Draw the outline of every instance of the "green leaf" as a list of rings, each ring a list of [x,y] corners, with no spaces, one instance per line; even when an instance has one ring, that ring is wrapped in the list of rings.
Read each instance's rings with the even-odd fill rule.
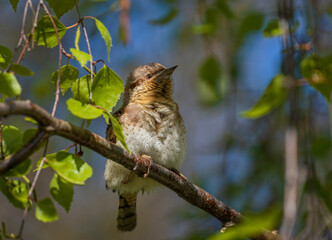
[[[9,68],[9,72],[10,71],[23,76],[31,76],[35,73],[31,71],[31,70],[26,67],[19,64],[16,64],[12,63]]]
[[[72,183],[67,182],[60,177],[56,174],[55,173],[50,183],[50,192],[52,196],[60,205],[64,207],[68,214],[71,204],[73,200],[74,191]]]
[[[36,163],[36,168],[32,171],[35,172],[39,169],[39,167],[40,165],[43,158],[43,157],[39,159]],[[43,165],[41,169],[44,169],[49,167],[48,163],[46,162],[48,161],[44,161]]]
[[[320,57],[312,54],[306,58],[301,61],[300,66],[301,72],[308,82],[313,87],[317,90],[325,97],[327,101],[332,102],[332,94],[331,96],[332,90],[332,56]]]
[[[18,2],[19,4],[19,0],[9,0],[9,1],[12,6],[12,7],[16,13]]]
[[[263,32],[264,37],[275,37],[283,35],[286,33],[287,29],[284,28],[280,23],[278,19],[272,19],[265,28]]]
[[[103,110],[97,108],[91,105],[84,103],[83,103],[72,98],[68,99],[66,103],[67,103],[68,110],[74,115],[80,118],[89,120],[97,118],[103,114]]]
[[[194,34],[208,34],[213,32],[215,28],[214,27],[213,25],[209,24],[202,24],[200,25],[195,25],[191,27],[191,32]]]
[[[25,117],[24,120],[33,124],[38,125],[38,121],[37,121],[34,119],[30,117]]]
[[[22,145],[23,145],[27,144],[36,133],[37,133],[38,129],[36,128],[30,128],[32,129],[28,129],[24,131],[22,141]]]
[[[0,71],[0,94],[2,94],[9,97],[12,97],[20,95],[22,90],[20,85],[17,80],[14,74],[12,73],[1,73]]]
[[[284,102],[287,96],[287,91],[284,86],[285,78],[282,74],[279,74],[274,77],[259,100],[252,108],[241,113],[241,117],[248,118],[256,118],[261,117],[267,114],[280,105]]]
[[[0,68],[6,69],[12,58],[12,54],[9,48],[8,48],[4,46],[0,45]]]
[[[49,198],[45,198],[37,202],[35,211],[35,215],[37,219],[43,222],[51,222],[57,220],[58,220],[58,215],[55,207],[51,199]]]
[[[3,146],[4,154],[9,155],[14,153],[18,150],[19,150],[22,145],[22,140],[23,136],[21,131],[17,128],[13,126],[8,126],[4,125],[6,126],[2,126]]]
[[[247,15],[243,18],[239,27],[238,38],[237,37],[238,44],[241,44],[247,35],[251,33],[259,30],[262,28],[264,20],[264,16],[262,13],[258,12],[254,12]]]
[[[75,40],[75,47],[78,51],[79,50],[79,46],[80,32],[81,34],[80,30],[80,26],[79,24],[76,31]]]
[[[163,25],[168,23],[174,19],[178,14],[178,10],[174,8],[171,8],[165,15],[158,19],[148,21],[152,24],[159,25]]]
[[[71,10],[75,7],[75,1],[71,0],[46,0],[51,8],[52,8],[57,17],[60,18],[67,12]],[[79,3],[79,0],[76,2]]]
[[[79,72],[77,68],[71,65],[65,65],[61,67],[60,85],[63,96],[65,93],[71,86],[74,81],[77,80],[78,76],[79,76]],[[56,72],[52,73],[51,77],[51,81],[55,84],[57,83],[58,73],[58,69]]]
[[[110,115],[110,119],[112,124],[113,130],[116,137],[121,143],[126,150],[127,150],[129,154],[131,153],[126,143],[121,124],[119,122],[114,116]]]
[[[91,57],[88,53],[72,48],[69,50],[73,53],[72,54],[77,60],[81,65],[83,68],[89,60],[90,61],[91,61]]]
[[[106,66],[103,66],[99,71],[95,77],[92,86],[92,96],[94,104],[95,104],[104,108],[108,111],[111,111],[116,104],[120,96],[124,89],[123,83],[120,77],[112,70]]]
[[[227,0],[216,0],[215,3],[216,6],[220,11],[223,15],[230,19],[234,17],[234,13],[233,12],[229,6],[229,1]]]
[[[202,81],[206,82],[208,86],[212,89],[215,89],[221,77],[220,64],[219,60],[216,57],[210,56],[202,63],[199,71],[199,75]]]
[[[11,178],[0,177],[0,190],[7,198],[12,205],[17,208],[24,209],[27,203],[28,203],[28,199],[29,187],[22,181],[9,179]]]
[[[59,151],[59,152],[52,154],[46,156],[49,166],[61,177],[68,182],[79,185],[84,185],[85,181],[92,176],[92,169],[89,165],[76,155],[69,153],[65,151]]]
[[[91,91],[90,88],[90,84],[91,78],[90,80],[90,75],[86,75],[86,76],[76,80],[73,84],[71,89],[73,96],[74,99],[84,103],[89,103],[89,92]]]
[[[223,233],[218,233],[207,239],[209,240],[226,240],[241,239],[245,239],[257,236],[263,233],[267,229],[273,229],[277,223],[278,217],[280,210],[275,209],[265,213],[257,215],[258,216],[247,217],[241,221],[238,225],[230,227]]]
[[[34,137],[38,130],[37,128],[32,128],[25,130],[23,133],[22,146],[26,144]],[[41,145],[36,151],[45,146],[46,142],[45,140]]]
[[[207,105],[213,105],[219,102],[222,98],[223,89],[226,89],[227,82],[222,77],[221,68],[219,60],[216,57],[210,56],[204,60],[200,67],[199,72],[199,80],[197,84],[197,88],[202,102]]]
[[[33,39],[38,42],[38,45],[44,45],[47,47],[52,48],[58,45],[58,40],[56,32],[50,19],[48,15],[45,15],[38,21],[35,34],[34,33]],[[57,28],[60,40],[63,37],[67,30],[65,26],[54,16],[52,16],[52,17]]]
[[[96,25],[101,35],[105,42],[107,48],[108,60],[109,62],[110,60],[109,55],[110,49],[112,45],[112,40],[110,34],[108,30],[102,22],[95,18],[94,18]]]
[[[30,171],[32,167],[32,164],[30,159],[26,159],[28,160],[25,160],[21,163],[12,169],[5,173],[5,176],[10,177],[21,177],[27,175]]]

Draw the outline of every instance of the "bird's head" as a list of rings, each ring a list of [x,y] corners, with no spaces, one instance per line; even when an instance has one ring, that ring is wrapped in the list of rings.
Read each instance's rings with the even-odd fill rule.
[[[171,77],[173,73],[177,66],[167,68],[162,65],[158,63],[150,63],[150,64],[137,67],[128,77],[125,89],[124,100],[125,104],[128,104],[130,102],[136,102],[144,104],[148,104],[152,102],[163,102],[172,101],[173,83]]]

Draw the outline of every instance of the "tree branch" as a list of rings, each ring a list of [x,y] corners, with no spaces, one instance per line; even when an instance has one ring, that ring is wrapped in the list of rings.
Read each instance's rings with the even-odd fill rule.
[[[0,164],[0,175],[21,162],[26,159],[27,155],[34,150],[49,136],[58,135],[77,143],[85,146],[106,158],[111,159],[116,162],[131,170],[134,168],[136,163],[133,156],[128,154],[125,150],[114,144],[110,143],[104,138],[99,135],[60,119],[51,116],[47,111],[28,100],[24,101],[16,101],[0,103],[0,116],[15,115],[26,115],[31,117],[38,121],[40,130],[32,140],[14,155]],[[220,220],[223,226],[233,225],[239,223],[242,218],[241,214],[217,199],[199,187],[193,184],[186,179],[158,164],[152,163],[150,169],[149,177],[162,184],[175,192],[182,198],[191,204],[200,208]],[[275,232],[265,231],[262,235],[252,239],[269,240],[282,238]],[[147,166],[143,166],[137,170],[137,175],[142,176],[147,172]],[[37,145],[33,148],[31,145]],[[30,148],[25,151],[24,148]]]

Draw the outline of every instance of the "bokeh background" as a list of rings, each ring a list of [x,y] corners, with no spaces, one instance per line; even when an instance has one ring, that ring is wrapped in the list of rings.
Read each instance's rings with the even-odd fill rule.
[[[284,134],[288,119],[288,108],[286,103],[267,116],[254,120],[240,118],[240,113],[255,104],[273,77],[281,72],[283,56],[281,40],[277,37],[267,38],[262,34],[269,20],[278,17],[278,1],[253,0],[217,1],[144,0],[131,2],[129,17],[130,24],[126,30],[128,41],[125,45],[120,20],[121,9],[118,1],[80,0],[81,15],[98,17],[110,31],[113,41],[108,65],[125,81],[129,73],[137,66],[152,62],[158,62],[168,67],[179,65],[174,74],[174,98],[178,103],[187,131],[187,155],[181,171],[189,179],[243,214],[254,214],[274,208],[282,210],[284,189]],[[220,223],[211,216],[187,203],[170,190],[161,187],[150,193],[138,196],[138,226],[132,233],[119,233],[116,229],[116,219],[118,204],[118,195],[106,190],[103,178],[106,159],[83,147],[83,159],[93,167],[93,177],[82,187],[75,186],[74,200],[69,215],[56,203],[59,221],[45,224],[36,220],[32,211],[28,214],[23,237],[30,240],[77,239],[161,239],[205,239],[220,229]],[[310,119],[310,144],[299,142],[299,167],[305,172],[309,164],[323,183],[331,177],[331,155],[328,117],[325,102],[322,96],[307,84],[301,87],[301,112]],[[22,99],[30,99],[51,112],[55,89],[50,80],[50,75],[57,70],[58,48],[37,47],[24,56],[23,64],[36,73],[33,77],[18,78],[23,88]],[[331,17],[328,11],[332,10],[330,1],[294,1],[295,20],[300,24],[297,30],[300,43],[311,42],[310,27],[317,26],[316,51],[327,53],[331,50]],[[322,213],[327,218],[325,225],[320,223],[322,210],[319,196],[310,199],[312,193],[301,184],[298,216],[294,230],[294,236],[304,235],[304,239],[320,239],[307,237],[303,232],[307,227],[309,217],[313,214],[311,227],[318,225],[322,227],[308,235],[323,233],[331,240],[331,213]],[[14,51],[20,34],[21,23],[25,1],[20,0],[16,14],[7,0],[0,0],[0,43]],[[17,233],[23,212],[14,208],[0,193],[0,221],[6,221],[7,231]],[[107,60],[106,47],[92,21],[86,18],[85,23],[89,34],[94,58]],[[72,96],[69,90],[60,100],[56,116],[79,125],[82,121],[70,114],[64,102]],[[40,198],[50,196],[48,186],[53,174],[49,168],[42,172],[36,187]],[[48,152],[55,152],[68,146],[72,143],[59,137],[51,137]],[[104,137],[106,126],[104,119],[100,118],[93,121],[89,129]],[[74,46],[75,29],[69,29],[63,39],[63,45],[67,51]],[[34,127],[23,121],[22,117],[4,118],[4,123],[26,128]],[[71,11],[60,19],[67,27],[78,21],[77,11]],[[204,79],[204,70],[212,74],[211,80]],[[80,42],[81,49],[87,50],[83,36]],[[32,156],[35,161],[42,155],[39,151]],[[221,2],[230,8],[219,7],[214,2]],[[71,64],[81,69],[74,60],[69,60]],[[316,22],[310,22],[314,13]],[[86,74],[84,70],[80,70],[80,76]],[[31,23],[31,15],[26,23]]]

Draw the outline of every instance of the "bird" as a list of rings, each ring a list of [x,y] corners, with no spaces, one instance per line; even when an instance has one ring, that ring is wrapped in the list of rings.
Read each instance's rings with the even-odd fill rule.
[[[151,63],[136,68],[130,73],[125,86],[123,104],[118,111],[113,114],[118,120],[122,126],[126,143],[132,154],[150,162],[154,162],[174,171],[174,172],[179,173],[177,169],[182,165],[185,155],[186,147],[186,132],[183,120],[179,110],[178,104],[173,100],[173,82],[172,75],[177,66],[167,68],[159,63]],[[140,192],[149,192],[159,185],[152,179],[146,177],[148,173],[144,175],[144,178],[138,176],[132,171],[113,161],[109,158],[106,163],[104,178],[105,178],[106,188],[118,192],[119,198],[119,206],[117,220],[117,229],[120,231],[131,231],[135,229],[137,223],[136,204],[137,194]],[[111,123],[109,123],[106,132],[106,139],[111,142],[123,148],[118,139],[116,139]]]

